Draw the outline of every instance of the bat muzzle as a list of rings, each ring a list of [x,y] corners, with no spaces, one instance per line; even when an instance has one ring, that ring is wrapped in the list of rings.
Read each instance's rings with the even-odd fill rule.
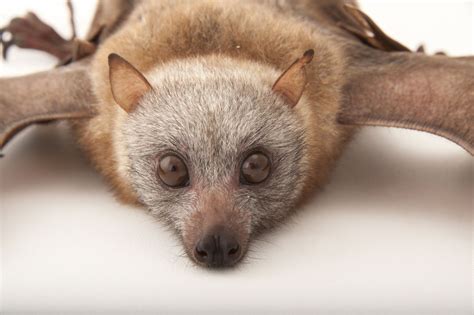
[[[199,263],[212,268],[232,267],[242,258],[242,248],[237,236],[228,228],[222,226],[218,226],[213,228],[202,237],[196,244],[194,252],[194,259]]]

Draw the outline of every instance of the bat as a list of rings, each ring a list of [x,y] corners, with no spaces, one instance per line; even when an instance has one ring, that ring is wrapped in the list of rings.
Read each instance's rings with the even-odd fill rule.
[[[0,147],[4,146],[19,131],[31,124],[65,119],[70,121],[80,146],[98,169],[108,180],[120,200],[144,207],[176,230],[189,257],[199,265],[211,267],[235,266],[244,256],[254,235],[281,222],[326,182],[337,160],[360,125],[387,126],[421,130],[442,136],[460,145],[472,155],[474,138],[472,130],[474,91],[473,57],[428,56],[421,52],[413,52],[387,35],[353,2],[327,1],[289,1],[285,3],[233,2],[225,4],[208,1],[188,3],[125,1],[100,1],[88,35],[82,40],[75,38],[65,40],[33,14],[14,20],[0,32],[13,35],[10,41],[3,40],[4,55],[12,45],[46,51],[59,59],[61,65],[52,70],[22,77],[0,79]]]

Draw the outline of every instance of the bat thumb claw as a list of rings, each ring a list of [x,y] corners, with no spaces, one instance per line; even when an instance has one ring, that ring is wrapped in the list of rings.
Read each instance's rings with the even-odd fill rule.
[[[7,59],[7,53],[9,49],[12,45],[13,40],[10,32],[8,32],[7,28],[0,28],[0,48],[2,59],[5,60]]]
[[[0,41],[0,47],[2,60],[7,60],[8,52],[9,48],[12,46],[11,42],[6,42]]]

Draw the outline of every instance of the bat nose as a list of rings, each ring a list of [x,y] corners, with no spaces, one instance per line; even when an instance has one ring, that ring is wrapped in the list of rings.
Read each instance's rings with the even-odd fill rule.
[[[207,234],[199,240],[195,248],[195,257],[198,262],[205,264],[210,267],[228,267],[233,265],[240,259],[241,253],[241,247],[235,236],[230,230],[223,228],[218,228]]]

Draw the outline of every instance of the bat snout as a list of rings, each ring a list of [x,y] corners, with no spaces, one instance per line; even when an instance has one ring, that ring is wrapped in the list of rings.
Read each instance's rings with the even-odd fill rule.
[[[205,191],[201,192],[195,210],[187,217],[183,227],[182,234],[183,244],[188,255],[195,263],[201,266],[211,268],[222,268],[235,266],[240,261],[241,261],[247,250],[251,233],[250,226],[250,212],[237,206],[229,190],[216,189],[218,190]]]
[[[238,236],[229,229],[221,226],[219,226],[212,229],[203,236],[197,243],[194,250],[194,259],[199,263],[212,268],[230,267],[236,264],[242,258],[242,247],[238,239]]]

